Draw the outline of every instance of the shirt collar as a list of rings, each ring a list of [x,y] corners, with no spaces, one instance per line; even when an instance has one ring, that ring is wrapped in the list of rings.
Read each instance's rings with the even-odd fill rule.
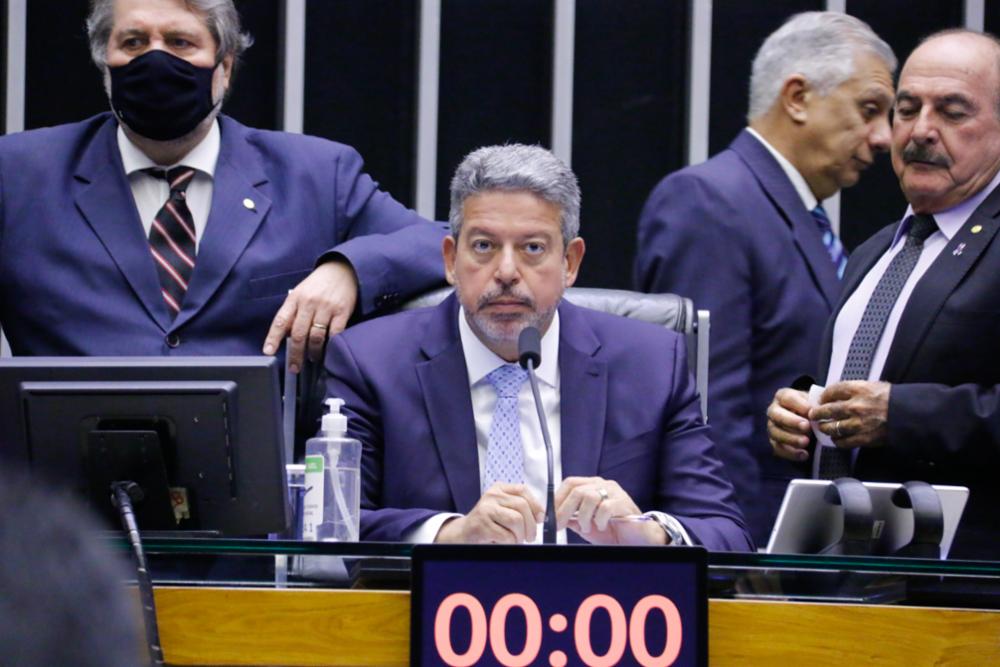
[[[499,366],[508,362],[497,355],[482,343],[468,324],[464,308],[460,307],[458,315],[460,337],[471,387],[483,381],[487,375]],[[550,324],[541,341],[541,364],[535,369],[539,381],[553,387],[558,387],[558,353],[560,329],[559,313],[557,309]]]
[[[1000,172],[999,170],[990,183],[974,195],[953,207],[943,211],[932,214],[938,228],[949,241],[953,238],[976,210],[995,188],[1000,187]],[[908,231],[909,226],[906,222],[910,216],[914,215],[912,206],[908,206],[903,217],[903,222],[897,229],[892,243],[893,247]]]
[[[193,168],[213,178],[221,146],[221,135],[217,118],[212,124],[206,137],[175,165],[169,165],[168,168],[181,165]],[[119,124],[117,131],[117,141],[126,175],[149,168],[164,167],[155,163],[129,139]]]
[[[804,205],[807,211],[811,211],[817,206],[818,200],[812,192],[804,178],[794,165],[755,130],[748,126],[746,130],[760,142],[775,159],[789,180],[792,184]]]

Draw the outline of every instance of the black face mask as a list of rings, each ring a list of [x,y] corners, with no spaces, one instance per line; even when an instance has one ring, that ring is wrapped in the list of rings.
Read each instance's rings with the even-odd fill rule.
[[[215,68],[198,67],[163,50],[152,50],[119,67],[109,68],[111,84],[111,105],[119,120],[141,136],[158,141],[177,139],[191,132],[216,107],[212,100],[212,79]]]

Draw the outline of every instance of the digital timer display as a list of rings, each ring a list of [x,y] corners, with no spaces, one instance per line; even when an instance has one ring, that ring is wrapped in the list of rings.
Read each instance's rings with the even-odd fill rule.
[[[414,549],[411,665],[524,667],[530,665],[609,667],[616,664],[660,667],[707,664],[707,602],[705,590],[705,551],[697,548],[556,546],[427,546]]]

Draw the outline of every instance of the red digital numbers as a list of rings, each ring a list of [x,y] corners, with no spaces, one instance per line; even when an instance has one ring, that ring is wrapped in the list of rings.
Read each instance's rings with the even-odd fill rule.
[[[475,664],[482,658],[488,643],[495,659],[506,667],[525,667],[535,661],[541,649],[544,627],[543,619],[536,603],[525,594],[513,593],[501,597],[494,606],[487,621],[486,609],[474,596],[466,593],[454,593],[445,598],[438,607],[434,621],[434,639],[439,658],[449,667],[467,667]],[[619,602],[609,595],[596,594],[588,597],[577,608],[573,625],[573,638],[577,659],[588,667],[610,667],[619,663],[628,648],[637,663],[643,667],[670,667],[681,652],[683,623],[676,605],[666,596],[648,595],[639,600],[628,617]],[[513,653],[506,641],[506,628],[509,612],[518,608],[524,616],[526,627],[525,642],[519,653]],[[646,641],[646,626],[649,615],[654,612],[662,615],[666,634],[666,643],[660,655],[650,653]],[[594,651],[591,640],[592,619],[596,612],[606,615],[610,622],[610,645],[602,656]],[[455,650],[451,635],[451,619],[459,609],[469,616],[471,629],[467,648],[463,654]],[[566,628],[565,617],[556,613],[548,622],[553,631],[560,632]],[[566,665],[566,655],[556,650],[549,658],[550,665]]]

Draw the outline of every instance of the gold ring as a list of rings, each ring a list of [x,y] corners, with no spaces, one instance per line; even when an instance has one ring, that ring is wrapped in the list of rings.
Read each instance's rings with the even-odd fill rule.
[[[605,488],[600,488],[596,491],[600,497],[600,499],[599,503],[604,501],[608,499],[609,495]]]
[[[842,437],[841,428],[840,430],[841,421],[843,420],[837,420],[834,424],[835,431],[835,435],[838,439]]]
[[[317,322],[313,322],[312,327],[317,328],[322,330],[326,330],[328,329],[328,325],[322,324]]]

